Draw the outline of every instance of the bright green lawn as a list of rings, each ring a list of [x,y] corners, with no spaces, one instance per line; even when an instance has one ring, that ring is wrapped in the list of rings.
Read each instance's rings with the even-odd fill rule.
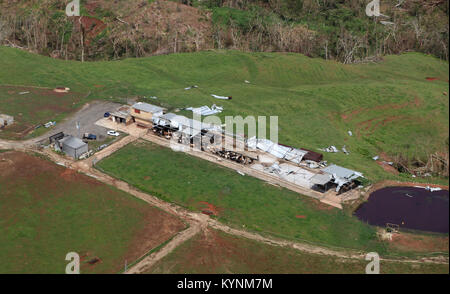
[[[307,241],[322,245],[369,250],[375,250],[381,252],[385,251],[383,244],[377,241],[374,228],[361,222],[355,217],[346,215],[342,210],[331,208],[314,200],[283,188],[278,188],[253,177],[239,175],[234,171],[195,157],[147,142],[141,141],[128,145],[97,163],[97,167],[104,171],[164,200],[176,203],[192,210],[199,211],[205,208],[199,201],[205,201],[219,207],[219,220],[239,228],[246,228],[250,230],[296,240]],[[296,218],[296,215],[305,215],[305,219]]]

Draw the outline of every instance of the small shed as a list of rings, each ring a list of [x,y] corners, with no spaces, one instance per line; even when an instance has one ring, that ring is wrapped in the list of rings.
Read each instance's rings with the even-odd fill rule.
[[[150,104],[142,102],[138,102],[133,105],[132,106],[131,116],[132,116],[134,121],[139,125],[145,127],[151,127],[152,125],[152,119],[153,117],[157,117],[163,115],[164,109],[164,108]]]
[[[9,115],[4,114],[0,114],[0,128],[3,127],[13,124],[14,120],[14,117]]]
[[[69,136],[64,138],[59,141],[61,143],[62,147],[62,151],[66,154],[76,159],[77,159],[83,154],[87,152],[88,152],[88,144],[84,142],[80,139],[72,136]]]
[[[60,133],[57,133],[49,137],[49,140],[50,144],[55,142],[64,138],[64,133],[62,132],[58,132]]]
[[[120,108],[110,114],[110,116],[113,122],[119,123],[127,125],[131,124],[133,122],[132,117],[130,113],[130,107],[128,106],[121,106]]]

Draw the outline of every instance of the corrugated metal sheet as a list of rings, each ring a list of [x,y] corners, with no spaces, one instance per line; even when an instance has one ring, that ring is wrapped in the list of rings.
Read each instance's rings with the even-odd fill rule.
[[[72,148],[77,149],[82,147],[87,144],[80,139],[72,136],[68,136],[60,141],[63,145],[66,145]]]
[[[335,165],[331,165],[322,169],[322,171],[328,174],[332,175],[336,175],[337,177],[349,180],[355,179],[361,176],[362,176],[362,174],[356,171],[345,168],[340,166]]]
[[[332,180],[332,176],[328,174],[315,174],[310,180],[312,184],[320,185],[324,185]]]
[[[131,106],[135,109],[137,109],[145,112],[154,113],[163,112],[164,109],[161,107],[146,103],[142,102],[138,102]]]

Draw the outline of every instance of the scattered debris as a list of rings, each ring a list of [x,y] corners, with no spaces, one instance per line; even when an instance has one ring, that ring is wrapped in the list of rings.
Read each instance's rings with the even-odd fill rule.
[[[26,92],[20,92],[17,94],[22,95],[30,93],[29,91],[24,91]]]
[[[435,187],[425,186],[427,187],[421,186],[413,186],[417,188],[422,188],[427,190],[431,192],[440,191],[443,189],[439,187]]]
[[[310,168],[315,169],[315,168],[319,168],[320,166],[317,162],[310,160],[305,160],[306,165]]]
[[[353,136],[352,131],[349,130],[348,132],[349,136],[352,136],[352,134]]]
[[[306,151],[283,145],[275,143],[267,139],[257,139],[255,135],[254,137],[247,139],[247,146],[252,149],[259,149],[272,155],[278,158],[287,160],[294,163],[299,164],[308,152]]]
[[[214,103],[211,107],[211,108],[207,106],[202,106],[197,108],[189,107],[185,109],[193,112],[194,113],[199,114],[203,116],[206,116],[215,114],[220,113],[223,111],[223,107],[217,106]]]
[[[243,176],[245,176],[245,173],[241,172],[242,171],[238,171],[236,172]]]
[[[323,149],[319,148],[318,150],[331,153],[338,153],[339,151],[336,147],[332,145],[333,146],[330,146],[326,148],[321,148]]]
[[[57,87],[52,91],[59,93],[68,93],[70,90],[70,88],[66,87]]]
[[[249,84],[251,83],[247,80],[243,81],[247,84]]]
[[[184,88],[184,90],[189,90],[194,88],[198,88],[198,86],[196,85],[192,85],[192,86]]]
[[[45,128],[48,128],[52,126],[56,125],[56,121],[51,121],[49,122],[48,122],[45,124],[44,125]]]
[[[0,128],[10,125],[14,123],[14,117],[9,115],[4,114],[0,114]]]
[[[221,96],[213,94],[211,94],[211,96],[217,99],[227,100],[231,100],[232,98],[232,96]]]
[[[347,150],[345,145],[342,147],[342,151],[347,155],[349,155],[349,152]]]
[[[371,158],[376,161],[377,159],[378,161],[379,157],[378,155],[375,156]]]
[[[387,21],[380,21],[381,24],[386,25],[394,25],[395,23]]]

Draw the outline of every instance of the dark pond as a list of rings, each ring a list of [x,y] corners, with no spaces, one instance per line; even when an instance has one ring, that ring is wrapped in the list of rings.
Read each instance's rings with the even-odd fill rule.
[[[372,225],[385,227],[387,223],[397,224],[402,228],[443,233],[449,233],[449,191],[445,190],[436,191],[432,192],[423,188],[411,187],[388,187],[373,192],[369,197],[368,202],[364,203],[356,210],[355,214],[359,219]]]

